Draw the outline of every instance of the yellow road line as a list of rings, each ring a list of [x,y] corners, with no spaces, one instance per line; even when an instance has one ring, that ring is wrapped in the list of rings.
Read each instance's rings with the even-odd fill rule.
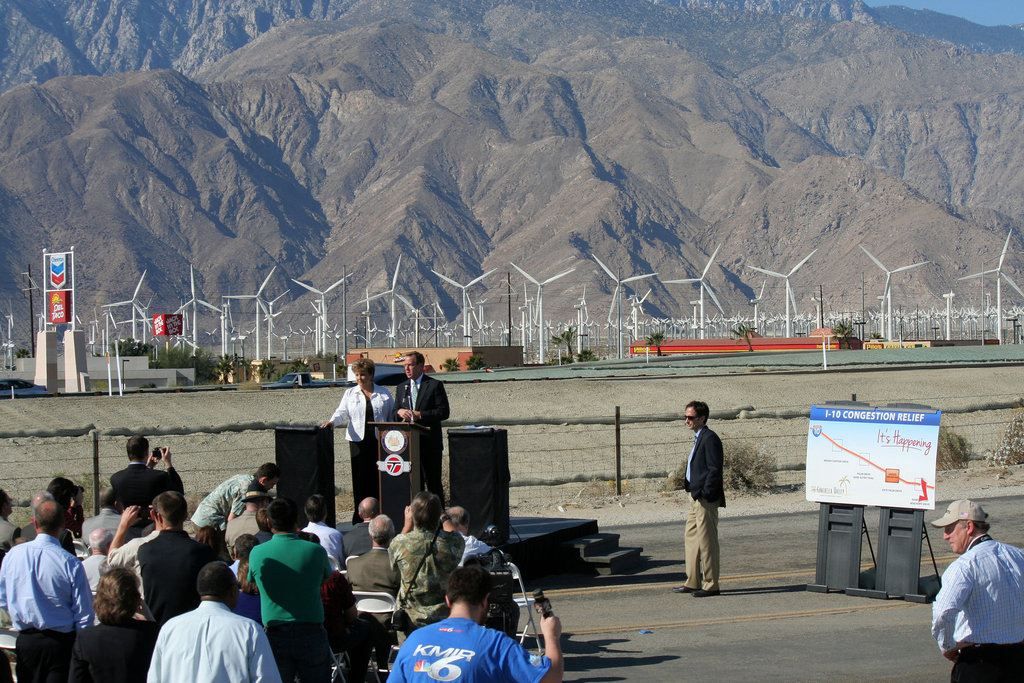
[[[713,617],[691,620],[641,624],[634,624],[567,630],[567,635],[587,635],[611,633],[627,631],[687,628],[750,622],[825,616],[861,612],[871,612],[918,607],[916,603],[886,601],[868,605],[852,605],[835,608],[761,614],[749,614],[721,617]]]

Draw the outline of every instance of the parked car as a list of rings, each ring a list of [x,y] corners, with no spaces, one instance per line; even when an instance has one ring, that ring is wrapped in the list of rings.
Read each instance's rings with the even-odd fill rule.
[[[31,396],[38,395],[42,396],[49,395],[45,387],[33,383],[26,380],[11,378],[0,379],[0,398],[10,398],[13,391],[13,396]]]
[[[404,365],[400,364],[375,363],[374,383],[380,386],[397,386],[407,379],[405,374]],[[347,370],[347,379],[353,383],[355,380],[355,376],[349,363]]]
[[[314,379],[310,372],[297,372],[284,374],[279,380],[262,384],[262,388],[268,389],[287,388],[308,388],[338,386],[349,386],[351,382],[334,382],[327,380]]]

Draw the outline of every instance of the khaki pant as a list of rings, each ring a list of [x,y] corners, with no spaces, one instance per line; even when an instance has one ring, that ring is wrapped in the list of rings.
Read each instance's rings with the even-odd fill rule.
[[[720,550],[718,536],[719,501],[705,501],[701,499],[691,499],[685,530],[685,558],[687,579],[684,585],[691,588],[712,591],[719,591],[720,561]]]

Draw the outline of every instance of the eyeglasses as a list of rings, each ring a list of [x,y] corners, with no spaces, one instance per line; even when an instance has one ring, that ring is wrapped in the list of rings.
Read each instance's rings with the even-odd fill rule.
[[[698,416],[694,415],[685,415],[685,420],[689,422],[698,419]]]
[[[944,534],[949,535],[953,534],[959,525],[959,520],[948,525],[943,528]]]

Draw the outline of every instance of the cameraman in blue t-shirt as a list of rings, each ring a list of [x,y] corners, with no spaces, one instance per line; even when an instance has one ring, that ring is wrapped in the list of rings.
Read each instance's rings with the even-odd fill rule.
[[[561,622],[556,616],[543,617],[540,624],[545,646],[545,657],[531,655],[517,642],[502,632],[482,627],[487,615],[492,582],[491,575],[482,567],[476,564],[456,569],[450,574],[446,587],[446,601],[450,608],[450,618],[413,631],[402,645],[389,677],[389,683],[435,680],[467,682],[560,683],[563,677],[564,665],[560,644]]]

